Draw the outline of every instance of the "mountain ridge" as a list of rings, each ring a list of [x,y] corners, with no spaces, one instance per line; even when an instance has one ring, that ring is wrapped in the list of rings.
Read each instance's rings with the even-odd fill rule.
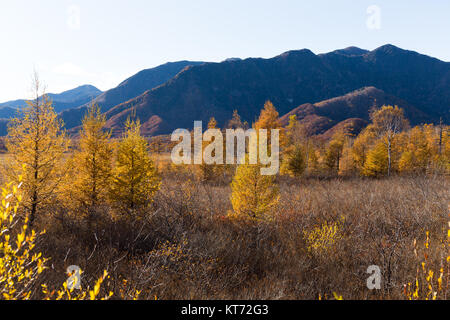
[[[58,113],[66,109],[69,109],[88,102],[95,98],[103,92],[92,85],[81,85],[81,86],[55,94],[56,93],[47,93],[46,95],[52,100],[54,109]],[[15,113],[16,110],[27,106],[26,99],[19,99],[0,103],[0,118],[10,118],[5,111],[9,111]]]
[[[203,62],[192,61],[182,60],[184,61],[171,62],[152,68],[142,70],[122,82],[116,87],[106,91],[88,103],[81,105],[76,108],[64,111],[60,116],[64,121],[69,129],[81,125],[81,121],[86,111],[89,104],[94,103],[98,104],[102,111],[105,112],[111,108],[119,104],[130,100],[145,92],[161,85],[175,76],[187,67],[191,65],[197,65],[205,63]]]
[[[208,121],[213,115],[221,126],[232,116],[232,111],[236,108],[245,121],[253,122],[266,100],[271,100],[283,116],[296,106],[306,103],[314,103],[341,96],[358,89],[371,86],[399,99],[420,111],[420,117],[412,113],[411,122],[416,123],[421,122],[424,114],[432,121],[438,121],[439,116],[443,116],[447,122],[450,114],[446,106],[450,101],[450,63],[411,51],[401,49],[391,45],[386,45],[372,51],[356,55],[347,55],[337,52],[318,55],[307,49],[288,51],[269,59],[253,58],[216,63],[207,63],[184,70],[175,77],[159,87],[152,89],[131,100],[118,105],[106,112],[108,120],[107,127],[121,133],[121,125],[131,114],[136,113],[144,125],[149,121],[145,134],[149,135],[170,133],[175,128],[191,128],[194,120]]]

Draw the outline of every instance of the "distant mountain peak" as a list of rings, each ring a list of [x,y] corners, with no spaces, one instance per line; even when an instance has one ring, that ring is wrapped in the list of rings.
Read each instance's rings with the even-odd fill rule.
[[[392,54],[405,53],[410,52],[408,53],[413,53],[417,54],[416,52],[405,50],[398,47],[394,45],[390,44],[387,44],[380,47],[379,47],[372,51],[373,53],[377,53]]]
[[[311,50],[307,49],[302,49],[298,50],[293,50],[287,51],[276,57],[285,58],[292,57],[311,56],[316,56]]]
[[[241,58],[233,57],[232,58],[228,58],[223,61],[224,62],[232,62],[239,61],[243,60]]]
[[[94,99],[103,92],[94,86],[89,84],[85,84],[69,90],[64,91],[60,93],[45,93],[50,99],[56,112],[60,112],[67,109],[73,108],[85,103]],[[26,106],[26,99],[20,99],[18,100],[5,102],[0,104],[0,108],[18,109]],[[2,117],[7,117],[7,115],[3,114]]]
[[[352,46],[334,51],[332,52],[335,53],[340,54],[348,56],[358,56],[363,55],[368,53],[369,51],[355,46]]]

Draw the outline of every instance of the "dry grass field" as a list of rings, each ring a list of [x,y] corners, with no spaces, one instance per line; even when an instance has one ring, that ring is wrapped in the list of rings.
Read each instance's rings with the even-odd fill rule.
[[[306,299],[331,298],[335,292],[347,299],[406,299],[412,297],[417,278],[420,288],[417,298],[426,298],[429,286],[421,265],[426,260],[426,268],[434,271],[433,285],[438,286],[439,271],[448,255],[447,233],[449,220],[450,184],[447,177],[396,177],[378,180],[360,179],[299,180],[295,179],[280,179],[281,199],[273,220],[259,223],[229,219],[226,214],[231,210],[229,184],[206,184],[200,182],[188,171],[166,173],[152,211],[139,221],[124,218],[116,220],[110,219],[106,208],[101,212],[93,230],[66,217],[64,206],[56,206],[51,214],[39,222],[48,230],[41,243],[44,255],[51,256],[52,269],[46,271],[46,282],[57,284],[65,279],[65,269],[70,265],[79,265],[85,272],[85,281],[92,281],[106,268],[110,273],[111,279],[104,283],[104,289],[113,291],[117,297],[130,298],[137,289],[142,299],[151,299],[156,296],[160,299]],[[366,285],[367,268],[372,265],[380,266],[382,274],[381,290],[369,290]],[[439,298],[447,297],[450,290],[446,287],[439,292]],[[442,281],[448,283],[449,275],[446,269]],[[430,235],[428,250],[425,246],[427,231]],[[406,290],[409,283],[412,289]]]

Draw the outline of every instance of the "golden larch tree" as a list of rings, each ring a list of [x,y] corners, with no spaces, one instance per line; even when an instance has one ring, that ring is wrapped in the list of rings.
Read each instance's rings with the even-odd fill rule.
[[[275,176],[265,176],[260,173],[262,166],[257,164],[255,165],[249,164],[248,154],[246,157],[246,164],[239,165],[237,168],[236,173],[231,184],[232,193],[231,196],[231,200],[234,211],[234,215],[241,217],[245,217],[256,220],[270,219],[270,215],[278,203],[280,198],[278,186],[274,182]]]
[[[276,129],[280,129],[280,147],[285,144],[285,138],[284,129],[280,121],[279,114],[275,107],[271,101],[267,101],[264,106],[257,121],[255,122],[253,127],[257,130],[257,134],[260,129],[268,129],[268,138],[267,138],[269,147],[271,144],[271,130]]]
[[[351,152],[354,163],[357,169],[362,173],[366,161],[367,155],[376,138],[375,139],[375,135],[373,125],[370,125],[366,128],[358,135],[353,143]]]
[[[69,141],[63,129],[63,123],[57,116],[47,95],[41,93],[41,85],[36,73],[33,82],[34,99],[27,102],[27,107],[20,112],[18,116],[10,121],[8,128],[8,135],[6,141],[6,147],[11,158],[5,165],[5,174],[11,182],[18,183],[17,176],[23,176],[22,190],[23,198],[22,205],[29,214],[29,226],[33,225],[37,215],[43,207],[54,199],[58,187],[64,176],[63,164],[65,152],[69,149]]]
[[[332,139],[329,143],[325,155],[325,164],[328,169],[333,172],[338,173],[340,169],[342,155],[344,146],[345,138],[344,134],[341,132],[339,132],[334,135]]]
[[[301,177],[305,171],[307,164],[306,153],[301,145],[294,145],[293,148],[289,148],[289,151],[286,152],[282,166],[281,171],[283,174],[286,173],[293,177]]]
[[[424,127],[417,126],[413,128],[404,134],[405,135],[404,140],[406,140],[403,144],[404,149],[401,155],[399,162],[398,168],[400,172],[420,172],[425,173],[430,165],[432,158],[432,149],[427,138],[426,132],[424,131]]]
[[[112,185],[110,193],[110,199],[115,206],[127,213],[134,214],[140,210],[147,208],[153,202],[154,194],[158,191],[160,184],[160,180],[154,164],[149,154],[149,149],[147,140],[141,134],[141,126],[139,120],[135,121],[128,119],[126,123],[127,130],[117,146],[115,166],[113,173]]]
[[[388,152],[385,143],[379,142],[368,152],[367,156],[362,173],[364,175],[370,177],[379,177],[385,175],[388,171]]]
[[[113,147],[109,140],[112,133],[104,131],[104,126],[106,122],[105,116],[101,114],[100,109],[97,105],[91,105],[82,123],[82,129],[80,133],[79,144],[78,149],[74,151],[72,162],[72,169],[74,173],[74,179],[68,186],[70,195],[77,205],[87,217],[89,223],[91,224],[96,208],[107,200],[108,193],[111,184],[112,172]]]

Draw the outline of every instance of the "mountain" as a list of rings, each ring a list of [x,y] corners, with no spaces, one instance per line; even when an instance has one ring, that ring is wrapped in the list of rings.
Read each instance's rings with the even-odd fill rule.
[[[429,122],[433,120],[426,114],[410,105],[405,101],[396,97],[374,87],[365,87],[342,96],[330,99],[313,104],[309,103],[304,104],[294,109],[282,117],[281,121],[283,125],[288,125],[290,116],[296,115],[298,121],[307,125],[309,133],[312,135],[322,134],[328,131],[334,133],[337,129],[348,128],[352,133],[356,134],[370,122],[370,111],[375,108],[379,108],[384,105],[396,105],[405,110],[406,117],[416,123]]]
[[[162,85],[146,92],[135,98],[115,106],[106,112],[108,128],[113,129],[113,135],[121,134],[125,120],[134,113],[141,119],[144,135],[168,134],[177,128],[192,128],[194,120],[202,120],[205,124],[213,115],[222,127],[232,116],[233,109],[237,109],[243,120],[253,122],[259,113],[266,100],[271,100],[282,115],[290,112],[294,107],[342,96],[364,87],[374,87],[381,91],[388,101],[396,101],[400,104],[416,108],[417,112],[408,112],[412,124],[430,120],[437,121],[442,116],[446,122],[450,122],[450,63],[414,52],[401,49],[390,44],[369,52],[354,47],[318,55],[306,49],[287,52],[270,59],[252,58],[241,60],[234,59],[218,63],[207,63],[187,68]],[[334,111],[324,107],[322,111],[308,116],[316,123],[325,126],[329,114],[333,113],[332,121],[344,120],[348,117],[367,115],[367,110],[375,103],[367,99],[365,107],[360,106],[354,109],[343,108]],[[335,108],[340,108],[340,103],[334,103]]]
[[[349,47],[342,49],[336,50],[332,53],[340,54],[348,56],[360,56],[369,53],[369,51],[367,50],[352,46],[353,47]]]
[[[8,107],[0,107],[0,119],[9,119],[15,116],[17,112],[17,110],[16,108]]]
[[[103,92],[91,85],[85,85],[57,94],[49,93],[48,96],[53,102],[53,106],[56,112],[60,112],[64,110],[72,108],[77,107],[88,102],[95,98]],[[16,110],[21,108],[26,107],[26,100],[22,99],[20,100],[16,100],[3,103],[0,103],[0,118],[9,118],[14,115]]]
[[[149,90],[159,86],[163,84],[175,76],[184,69],[190,66],[200,65],[204,62],[182,61],[163,64],[154,68],[143,70],[124,81],[116,87],[101,94],[92,101],[100,106],[102,111],[105,112],[111,108],[121,103],[125,102],[138,96]],[[82,120],[91,101],[85,104],[79,104],[76,108],[62,112],[61,116],[67,128],[72,128],[80,125]]]

